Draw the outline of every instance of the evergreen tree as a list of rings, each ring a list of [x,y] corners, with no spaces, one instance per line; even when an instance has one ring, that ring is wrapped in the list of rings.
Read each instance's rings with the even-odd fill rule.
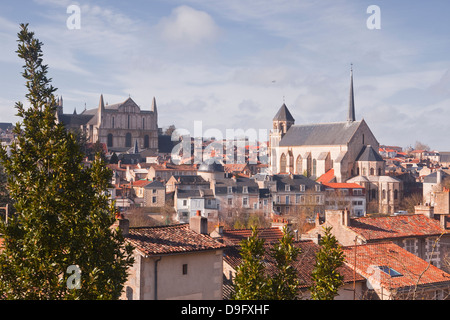
[[[247,239],[241,241],[240,253],[242,258],[242,262],[236,269],[236,275],[234,279],[234,294],[232,298],[238,300],[261,300],[266,298],[267,284],[267,279],[265,275],[265,268],[263,258],[265,253],[264,244],[264,239],[259,239],[258,235],[258,231],[256,227],[252,227],[252,235]]]
[[[7,224],[1,221],[0,230],[4,240],[3,249],[0,255],[0,297],[11,299],[117,299],[120,295],[127,277],[127,269],[133,264],[132,247],[126,244],[120,231],[111,227],[115,220],[114,209],[106,193],[111,176],[101,156],[97,156],[90,168],[85,168],[82,163],[84,156],[74,134],[66,131],[62,124],[56,124],[56,103],[54,94],[56,90],[47,76],[48,65],[43,65],[42,43],[28,29],[28,24],[22,24],[18,37],[18,56],[25,61],[23,75],[26,80],[28,107],[17,101],[16,106],[21,122],[17,123],[14,130],[18,138],[12,145],[10,156],[0,147],[0,158],[8,178],[8,188],[16,210]],[[69,284],[77,275],[81,285],[73,287]],[[82,274],[72,273],[72,266],[76,267]]]
[[[336,238],[331,233],[331,227],[326,227],[324,230],[324,235],[321,240],[320,249],[316,255],[316,261],[312,276],[313,285],[310,289],[311,293],[311,298],[314,300],[333,300],[338,293],[338,289],[343,285],[343,276],[339,274],[338,269],[344,264],[344,254],[341,247],[338,243]]]
[[[294,238],[291,232],[285,226],[283,229],[283,236],[277,244],[276,242],[270,250],[270,255],[274,260],[276,264],[276,273],[269,279],[268,284],[269,288],[268,299],[279,300],[296,300],[298,296],[299,283],[298,274],[295,265],[296,262],[301,250],[294,246]]]

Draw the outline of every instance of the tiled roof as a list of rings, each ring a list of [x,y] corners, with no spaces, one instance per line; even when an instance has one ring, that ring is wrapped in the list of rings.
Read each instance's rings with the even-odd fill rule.
[[[178,224],[169,226],[149,227],[130,228],[126,240],[134,246],[138,250],[144,254],[151,255],[172,254],[194,252],[210,250],[222,249],[226,247],[225,245],[215,240],[208,235],[200,234],[190,229],[188,224]]]
[[[252,229],[229,229],[227,230],[223,230],[222,238],[224,243],[231,245],[239,245],[242,240],[249,238],[252,234]],[[283,234],[280,228],[276,227],[271,227],[269,228],[258,228],[259,238],[263,239],[267,242],[273,242],[278,240],[282,238]]]
[[[365,189],[364,187],[355,183],[323,183],[323,185],[335,189]]]
[[[382,286],[386,287],[399,289],[403,287],[407,288],[411,286],[433,284],[447,282],[450,284],[450,274],[447,273],[391,242],[377,243],[361,245],[357,246],[356,250],[356,271],[367,278],[371,277],[379,280]],[[346,263],[353,268],[354,266],[354,246],[343,247],[346,258]],[[401,275],[398,276],[392,276],[376,268],[382,266],[393,269]]]
[[[380,156],[378,152],[376,152],[372,146],[368,145],[363,147],[360,153],[357,157],[356,161],[383,161],[382,157]]]
[[[329,170],[318,178],[316,181],[316,182],[325,183],[329,183],[334,180],[335,176],[334,171],[334,169],[331,169]]]
[[[415,237],[437,235],[444,233],[450,233],[450,230],[445,230],[440,227],[440,223],[438,220],[432,219],[420,214],[414,214],[412,215],[406,215],[382,217],[364,217],[352,219],[349,228],[362,236],[367,240],[378,240],[407,237]]]
[[[314,270],[316,259],[316,253],[320,250],[320,246],[309,240],[304,240],[300,241],[296,241],[294,244],[295,247],[300,248],[301,251],[295,264],[294,265],[298,272],[301,288],[307,288],[312,285],[311,276],[313,270]],[[239,251],[239,246],[236,246],[225,249],[224,256],[225,262],[235,269],[242,261]],[[270,244],[265,244],[266,254],[263,259],[265,263],[266,271],[269,275],[274,274],[276,270],[276,263],[269,255]],[[338,269],[338,271],[344,278],[344,282],[349,283],[353,281],[354,277],[354,271],[349,267],[345,265]],[[356,272],[356,281],[363,281],[366,279]]]
[[[314,145],[346,145],[353,136],[361,124],[361,121],[355,121],[351,122],[321,123],[317,124],[303,125],[292,125],[279,143],[279,146],[291,146]]]

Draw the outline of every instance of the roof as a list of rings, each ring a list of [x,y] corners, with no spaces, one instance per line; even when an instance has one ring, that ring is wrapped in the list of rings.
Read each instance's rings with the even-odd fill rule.
[[[146,190],[147,189],[154,188],[165,188],[164,184],[160,181],[156,180],[152,181],[149,184],[145,185]]]
[[[357,157],[356,161],[384,161],[382,157],[380,156],[378,152],[376,152],[374,148],[370,145],[367,145],[363,147],[360,153]]]
[[[180,224],[176,225],[151,227],[129,228],[129,234],[124,238],[139,251],[146,255],[154,255],[175,254],[195,252],[222,249],[226,247],[225,245],[215,240],[208,235],[200,234],[190,229],[188,224]]]
[[[444,283],[450,284],[450,274],[447,273],[395,244],[390,241],[385,243],[377,243],[361,245],[357,246],[356,250],[357,256],[357,266],[356,271],[365,277],[380,281],[381,286],[393,289],[409,288],[416,285],[421,286],[429,284]],[[346,263],[353,268],[354,262],[355,248],[352,246],[343,248],[346,259]],[[390,268],[398,273],[389,275],[376,267],[381,267]]]
[[[352,122],[344,122],[326,123],[303,125],[292,125],[280,142],[278,146],[291,146],[314,145],[346,145],[351,139],[363,121],[354,121]]]
[[[252,229],[231,229],[227,230],[223,230],[222,236],[223,242],[229,245],[239,245],[242,240],[249,238],[252,234]],[[267,228],[257,228],[258,232],[259,238],[263,239],[268,242],[273,242],[278,240],[282,238],[283,234],[280,228],[276,227],[271,227]]]
[[[355,183],[323,183],[323,185],[335,189],[365,189],[364,187]]]
[[[273,121],[289,121],[294,122],[295,120],[288,109],[286,105],[283,102],[283,104],[280,108],[275,116],[274,115]]]
[[[300,191],[300,185],[305,185],[305,190],[315,188],[315,185],[320,185],[317,182],[303,175],[280,174],[272,175],[271,179],[276,182],[277,190],[280,191],[285,191],[285,185],[290,185],[290,191]]]
[[[417,237],[426,236],[439,235],[443,233],[449,234],[450,230],[442,229],[439,221],[420,214],[414,214],[412,215],[405,215],[382,217],[364,217],[352,219],[349,228],[363,237],[367,240],[381,240],[397,238]]]
[[[318,178],[316,181],[317,182],[324,183],[328,183],[332,182],[335,178],[334,169],[331,169],[329,170]]]
[[[135,180],[137,181],[133,181],[132,184],[133,187],[145,187],[153,182],[146,180]]]
[[[449,174],[442,170],[438,170],[426,176],[423,181],[425,183],[437,183],[437,179],[438,171],[442,172],[441,173],[441,181],[445,178],[449,176],[450,176]]]
[[[300,241],[295,241],[294,246],[301,249],[301,251],[295,264],[294,265],[298,273],[300,284],[300,288],[308,288],[313,284],[311,278],[312,271],[314,270],[316,259],[316,253],[320,250],[320,246],[309,240],[304,240]],[[224,254],[224,261],[235,269],[242,261],[239,250],[239,245],[225,249]],[[266,271],[270,276],[276,272],[276,262],[267,253],[269,252],[271,244],[265,244],[266,254],[263,259],[266,267]],[[344,265],[337,270],[344,278],[344,282],[347,283],[353,282],[354,278],[354,273],[352,269],[345,265]],[[355,280],[358,281],[365,281],[364,277],[357,273]]]

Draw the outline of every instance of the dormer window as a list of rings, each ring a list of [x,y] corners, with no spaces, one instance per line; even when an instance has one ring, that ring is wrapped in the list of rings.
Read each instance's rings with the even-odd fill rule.
[[[233,191],[231,186],[230,186],[226,188],[228,189],[227,190],[228,194],[232,194]]]
[[[305,191],[305,185],[300,185],[300,191],[303,192]]]
[[[290,191],[290,185],[285,185],[285,191]]]
[[[243,193],[248,193],[248,187],[247,186],[243,186]]]

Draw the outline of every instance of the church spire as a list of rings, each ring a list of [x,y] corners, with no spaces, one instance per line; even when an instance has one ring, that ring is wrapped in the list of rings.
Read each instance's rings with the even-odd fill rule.
[[[152,102],[151,111],[152,111],[156,113],[157,113],[157,109],[156,100],[154,96]]]
[[[350,85],[349,104],[348,115],[347,120],[348,122],[352,122],[356,120],[355,117],[355,109],[354,100],[353,81],[353,64],[351,64],[351,80]]]
[[[101,94],[99,104],[97,117],[97,123],[98,127],[100,127],[102,122],[103,115],[105,108],[103,97],[103,94]]]

